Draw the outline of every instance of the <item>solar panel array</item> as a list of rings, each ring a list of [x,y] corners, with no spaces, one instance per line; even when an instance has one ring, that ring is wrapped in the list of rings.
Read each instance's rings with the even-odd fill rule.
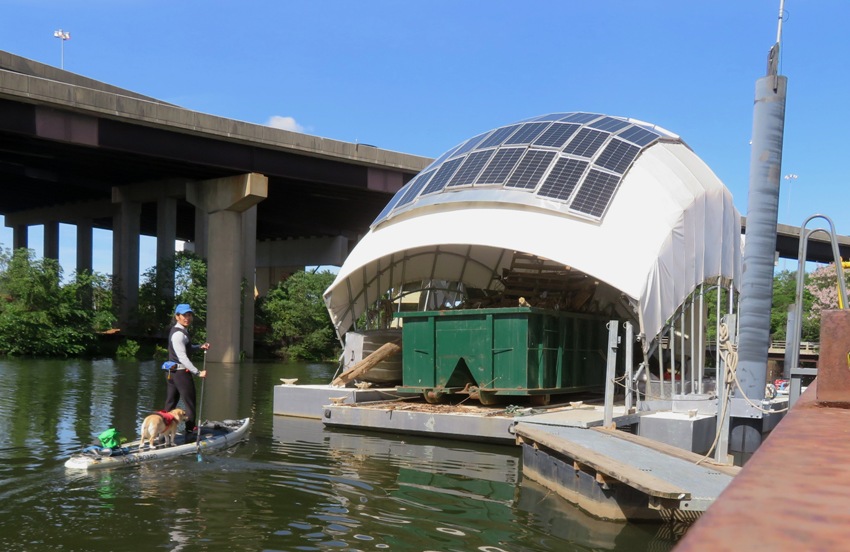
[[[461,198],[465,190],[484,189],[529,193],[548,202],[555,202],[574,214],[594,220],[602,220],[622,179],[640,153],[665,135],[651,127],[622,118],[582,112],[549,114],[495,129],[472,138],[451,149],[419,174],[398,192],[377,218],[375,224],[415,205],[421,197],[439,201],[450,201]]]

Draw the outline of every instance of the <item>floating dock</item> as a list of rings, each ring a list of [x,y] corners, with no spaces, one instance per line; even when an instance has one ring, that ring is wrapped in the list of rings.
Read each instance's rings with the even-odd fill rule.
[[[418,396],[400,396],[395,389],[356,389],[317,385],[303,386],[284,385],[275,387],[275,414],[320,419],[326,427],[385,432],[523,446],[523,475],[601,519],[623,520],[628,519],[692,521],[710,505],[731,481],[741,468],[718,465],[698,454],[624,431],[603,428],[604,410],[603,405],[578,402],[545,407],[487,406],[476,404],[427,404]],[[633,429],[642,416],[615,405],[612,426]]]
[[[700,455],[622,431],[597,427],[586,429],[520,422],[514,430],[523,449],[523,474],[592,514],[605,519],[627,519],[692,521],[707,509],[732,480],[741,468],[716,465]]]

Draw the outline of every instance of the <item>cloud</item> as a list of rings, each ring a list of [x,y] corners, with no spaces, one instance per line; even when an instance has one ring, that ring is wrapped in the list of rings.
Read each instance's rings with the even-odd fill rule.
[[[269,118],[265,124],[274,128],[297,132],[302,132],[305,130],[303,126],[297,123],[293,117],[275,115]]]

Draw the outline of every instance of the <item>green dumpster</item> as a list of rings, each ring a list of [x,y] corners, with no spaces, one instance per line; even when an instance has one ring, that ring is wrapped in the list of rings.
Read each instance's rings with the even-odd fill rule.
[[[421,393],[431,402],[437,402],[447,394],[470,393],[487,405],[495,401],[495,396],[526,395],[548,402],[549,395],[603,388],[605,375],[608,320],[588,315],[525,307],[397,313],[395,317],[402,318],[402,384],[398,391]]]

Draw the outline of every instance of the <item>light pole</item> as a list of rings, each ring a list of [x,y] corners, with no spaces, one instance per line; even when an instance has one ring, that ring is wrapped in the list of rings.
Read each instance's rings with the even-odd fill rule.
[[[54,31],[53,36],[61,40],[61,63],[60,68],[64,70],[64,42],[70,39],[70,33],[61,29]]]
[[[787,174],[783,177],[788,183],[788,203],[787,214],[789,218],[789,225],[790,223],[791,193],[792,189],[791,186],[791,182],[798,179],[798,175],[791,173],[793,174]]]

